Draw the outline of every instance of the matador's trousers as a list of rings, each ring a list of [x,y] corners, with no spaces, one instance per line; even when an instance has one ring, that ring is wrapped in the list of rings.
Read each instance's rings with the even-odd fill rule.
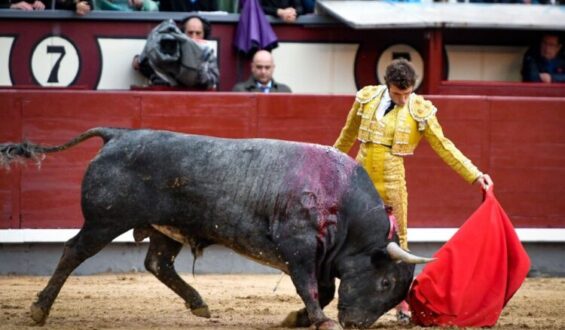
[[[362,143],[356,159],[365,169],[368,173],[375,187],[379,193],[385,205],[391,206],[398,223],[398,232],[401,248],[408,249],[407,234],[407,193],[405,177],[405,169],[402,157],[396,156],[391,153],[391,148],[383,145],[371,143]]]

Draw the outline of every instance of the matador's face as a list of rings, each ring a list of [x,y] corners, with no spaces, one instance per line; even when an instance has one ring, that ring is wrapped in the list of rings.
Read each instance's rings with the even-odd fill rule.
[[[388,87],[389,94],[392,100],[396,105],[403,106],[407,103],[410,95],[413,91],[413,86],[405,89],[401,89],[396,86],[392,84],[391,83]]]

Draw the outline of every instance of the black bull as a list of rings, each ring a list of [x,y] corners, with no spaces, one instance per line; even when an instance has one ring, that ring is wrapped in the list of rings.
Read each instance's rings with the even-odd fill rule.
[[[62,151],[96,135],[104,140],[104,146],[89,165],[82,183],[82,208],[85,223],[78,234],[67,242],[55,273],[31,307],[32,319],[43,325],[66,278],[85,260],[98,252],[120,234],[133,228],[136,241],[148,237],[150,241],[145,263],[147,269],[182,298],[194,315],[210,317],[207,306],[196,290],[179,277],[174,268],[174,260],[184,244],[189,244],[196,258],[208,244],[221,244],[257,261],[289,274],[306,307],[290,314],[285,321],[286,326],[307,326],[313,324],[318,328],[337,329],[340,325],[326,317],[322,310],[334,298],[336,277],[340,279],[338,311],[341,326],[368,327],[384,313],[399,303],[406,295],[413,277],[414,263],[427,261],[411,255],[398,248],[396,235],[388,239],[390,225],[383,203],[366,173],[354,160],[330,147],[310,144],[261,139],[234,140],[182,134],[164,131],[94,128],[61,146],[47,147],[29,143],[0,145],[0,164],[6,165],[18,158],[38,158],[44,153]]]

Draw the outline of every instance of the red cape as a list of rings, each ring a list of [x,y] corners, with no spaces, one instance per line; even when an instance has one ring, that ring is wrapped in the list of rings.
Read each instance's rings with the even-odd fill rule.
[[[434,256],[437,260],[428,264],[414,281],[408,297],[411,310],[413,323],[423,326],[441,326],[482,327],[495,325],[503,308],[523,282],[530,268],[530,260],[516,234],[508,217],[496,199],[491,188],[486,192],[484,201],[481,205],[455,234]]]

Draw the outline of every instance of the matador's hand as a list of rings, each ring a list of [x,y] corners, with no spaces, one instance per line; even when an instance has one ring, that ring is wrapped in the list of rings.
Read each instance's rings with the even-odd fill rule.
[[[483,174],[475,181],[477,182],[481,185],[482,189],[487,190],[493,185],[493,181],[492,180],[488,174]]]

